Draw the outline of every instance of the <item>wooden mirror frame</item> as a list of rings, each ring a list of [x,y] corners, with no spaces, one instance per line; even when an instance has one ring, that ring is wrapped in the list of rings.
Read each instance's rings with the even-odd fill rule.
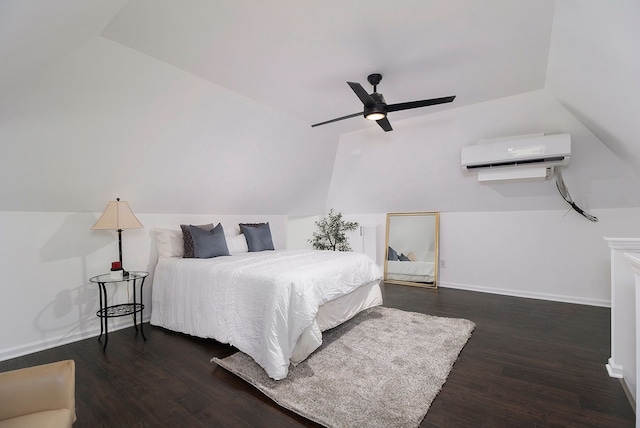
[[[427,288],[437,288],[438,281],[439,239],[439,212],[407,212],[405,213],[387,213],[384,268],[384,281],[388,283],[422,287]],[[405,232],[404,236],[398,237],[397,232],[395,239],[392,230],[394,219],[411,219],[409,223],[413,222],[419,224],[421,218],[429,220],[429,224],[420,225],[424,232],[414,240]],[[423,266],[399,265],[399,263],[411,263],[411,261],[397,261],[393,260],[393,264],[389,263],[389,253],[394,244],[399,246],[395,250],[398,256],[402,254],[418,263],[423,263]],[[418,274],[392,272],[397,268],[409,268],[408,272],[418,272]],[[420,236],[429,241],[421,247]],[[432,281],[427,280],[432,276]],[[431,262],[431,254],[434,254]],[[400,238],[400,243],[396,242]]]

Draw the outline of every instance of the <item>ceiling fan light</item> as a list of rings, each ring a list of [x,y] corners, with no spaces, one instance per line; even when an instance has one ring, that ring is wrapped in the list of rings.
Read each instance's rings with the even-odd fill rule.
[[[369,120],[376,121],[385,118],[386,115],[384,113],[380,112],[370,112],[365,115],[365,118]]]
[[[374,121],[380,120],[386,118],[386,110],[383,98],[380,94],[375,93],[370,96],[378,102],[372,105],[365,105],[364,112],[364,117],[369,120]]]

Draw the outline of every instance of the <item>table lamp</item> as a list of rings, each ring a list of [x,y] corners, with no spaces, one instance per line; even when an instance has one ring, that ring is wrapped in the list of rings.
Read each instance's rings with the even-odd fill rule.
[[[119,267],[123,270],[122,259],[122,241],[121,234],[123,229],[143,228],[144,227],[134,214],[126,201],[120,201],[120,197],[115,200],[117,201],[110,201],[101,216],[90,230],[116,230],[118,233],[119,259]]]

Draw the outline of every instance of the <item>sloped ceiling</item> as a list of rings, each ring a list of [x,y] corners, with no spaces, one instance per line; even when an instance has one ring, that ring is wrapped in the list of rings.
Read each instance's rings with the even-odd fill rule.
[[[97,0],[89,2],[78,0],[58,0],[54,1],[40,0],[10,0],[0,2],[0,75],[0,89],[15,83],[39,68],[57,60],[85,43],[92,38],[97,36],[127,2],[127,0]]]
[[[438,122],[444,117],[466,118],[478,124],[486,105],[494,112],[530,111],[542,101],[541,116],[495,127],[515,131],[548,122],[563,132],[566,124],[582,133],[587,148],[605,144],[619,159],[609,157],[602,175],[631,184],[628,172],[616,166],[623,161],[640,174],[640,145],[635,142],[640,131],[635,115],[640,109],[640,58],[635,54],[640,8],[636,0],[621,0],[609,4],[592,0],[408,0],[393,2],[381,0],[272,1],[192,0],[62,0],[0,1],[0,143],[5,154],[0,160],[0,180],[10,184],[0,188],[0,210],[99,211],[114,194],[136,200],[136,212],[299,214],[323,212],[327,203],[340,202],[351,210],[392,210],[391,201],[353,203],[368,185],[364,181],[347,194],[351,155],[344,144],[400,144],[409,147],[425,134],[445,138],[448,128]],[[358,81],[369,90],[366,76],[375,71],[385,76],[378,88],[389,103],[456,95],[454,103],[389,114],[396,131],[386,134],[374,124],[359,117],[311,129],[310,124],[361,111],[362,106],[345,81]],[[444,190],[432,194],[433,205],[458,210],[484,210],[489,203],[470,188],[464,195],[451,193],[461,182],[449,182]],[[612,196],[588,197],[599,206],[637,206],[638,196],[616,193]],[[466,131],[441,153],[451,160],[447,172],[458,168],[454,154],[477,135]],[[533,189],[526,203],[508,204],[505,195],[491,206],[506,210],[537,206]],[[561,113],[561,123],[544,113],[546,106]],[[583,195],[593,195],[594,187],[585,183]],[[519,108],[501,108],[503,99]],[[596,189],[598,196],[609,193],[606,186]],[[557,207],[556,199],[538,209]],[[381,164],[367,167],[373,172],[385,167]],[[590,178],[583,168],[576,176]]]
[[[640,110],[640,56],[637,51],[640,38],[640,3],[636,0],[617,0],[613,2],[603,2],[595,0],[558,0],[556,7],[552,43],[550,49],[546,86],[563,105],[607,146],[640,175],[640,144],[637,139],[640,134],[640,122],[637,117]]]
[[[430,111],[451,108],[544,88],[554,8],[554,1],[500,0],[406,0],[395,2],[382,0],[358,1],[330,0],[318,2],[290,0],[266,1],[154,0],[131,0],[104,29],[103,36],[190,72],[236,92],[298,117],[310,124],[361,111],[362,105],[345,81],[358,81],[367,89],[371,89],[365,77],[372,72],[384,74],[378,89],[392,103],[454,95],[458,96],[451,106],[426,108]],[[325,125],[340,132],[376,125],[354,117],[345,123]],[[390,120],[425,114],[424,110],[390,115]]]

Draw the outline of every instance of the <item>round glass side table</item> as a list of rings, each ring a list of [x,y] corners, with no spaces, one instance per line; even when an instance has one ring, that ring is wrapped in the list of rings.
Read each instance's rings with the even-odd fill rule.
[[[95,314],[101,319],[101,332],[98,341],[100,341],[104,332],[105,339],[102,352],[106,351],[108,340],[108,319],[133,314],[134,326],[137,333],[138,329],[137,316],[139,312],[140,326],[140,331],[145,342],[146,340],[143,329],[143,312],[144,308],[143,299],[143,288],[144,282],[149,273],[142,271],[130,271],[128,275],[120,278],[113,278],[111,273],[102,274],[90,278],[90,282],[98,284],[99,288],[100,304],[100,308]],[[120,283],[132,283],[133,287],[133,302],[108,306],[107,291],[107,284],[118,284]],[[139,290],[139,302],[137,301],[136,292],[137,287]]]

